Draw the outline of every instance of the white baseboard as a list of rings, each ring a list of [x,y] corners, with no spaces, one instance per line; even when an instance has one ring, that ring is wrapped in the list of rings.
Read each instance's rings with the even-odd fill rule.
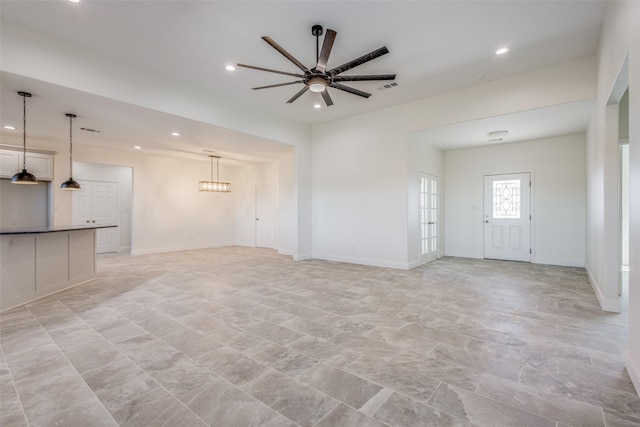
[[[640,360],[638,357],[634,357],[627,349],[626,354],[626,365],[627,371],[630,377],[637,393],[640,397]]]
[[[282,249],[278,249],[277,252],[280,255],[290,256],[294,256],[294,252],[292,250]]]
[[[584,268],[585,264],[584,260],[566,259],[547,258],[533,257],[531,262],[536,264],[551,265],[558,266],[575,267]]]
[[[293,256],[293,260],[296,261],[300,261],[305,260],[312,259],[312,255],[310,254],[292,254]]]
[[[235,242],[216,242],[206,245],[186,245],[170,247],[161,248],[143,249],[131,249],[131,255],[141,255],[161,253],[174,252],[190,250],[206,249],[210,248],[232,246],[236,246]]]
[[[596,295],[602,310],[609,312],[620,313],[622,309],[620,298],[610,299],[605,298],[598,284],[590,270],[588,266],[585,268],[590,282],[593,290]]]
[[[318,254],[314,253],[312,258],[317,259],[353,264],[395,269],[408,270],[410,269],[408,263],[398,262],[383,260],[353,257],[349,257],[338,255]]]

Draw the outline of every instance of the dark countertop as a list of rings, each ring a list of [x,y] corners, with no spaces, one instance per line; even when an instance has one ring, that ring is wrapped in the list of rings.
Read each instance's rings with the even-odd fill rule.
[[[93,224],[85,226],[84,225],[78,226],[69,225],[67,226],[51,226],[29,227],[8,227],[0,230],[0,235],[23,234],[35,234],[81,230],[85,230],[105,228],[113,228],[118,226],[116,225],[99,225]]]

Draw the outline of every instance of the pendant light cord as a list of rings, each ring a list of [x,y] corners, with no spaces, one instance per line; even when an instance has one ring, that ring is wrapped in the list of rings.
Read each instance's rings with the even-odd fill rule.
[[[23,97],[23,170],[26,170],[26,97],[27,95],[23,93],[22,95]]]
[[[70,179],[71,181],[73,176],[72,165],[72,124],[73,116],[70,115],[69,117],[70,129],[70,133],[69,131],[70,137],[69,139],[70,143],[70,161],[69,159],[70,167]]]
[[[220,182],[219,177],[219,158],[220,157],[216,158],[216,165],[217,177],[216,182]]]

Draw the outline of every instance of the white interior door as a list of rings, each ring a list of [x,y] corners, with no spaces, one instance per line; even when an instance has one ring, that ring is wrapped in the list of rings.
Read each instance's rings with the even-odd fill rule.
[[[421,263],[426,263],[434,260],[438,258],[438,225],[439,221],[438,210],[438,196],[439,192],[438,183],[438,177],[422,173],[420,180],[420,212],[421,234]]]
[[[484,177],[484,258],[531,262],[530,226],[531,222],[530,202],[531,184],[529,172],[520,174],[492,175]]]
[[[113,182],[79,181],[82,189],[73,193],[73,211],[72,215],[74,225],[104,225],[119,224],[118,209],[118,184]],[[101,253],[118,252],[120,244],[119,238],[120,234],[119,227],[114,228],[100,229],[96,230],[96,252]]]
[[[256,213],[256,247],[274,248],[275,244],[275,215],[274,192],[273,185],[268,184],[256,185],[255,191]]]

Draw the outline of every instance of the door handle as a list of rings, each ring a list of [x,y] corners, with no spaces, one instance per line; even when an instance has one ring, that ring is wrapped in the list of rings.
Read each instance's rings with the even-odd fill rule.
[[[90,221],[88,220],[86,220],[86,223],[90,223]]]
[[[483,222],[488,223],[489,223],[489,220],[486,220]]]
[[[259,218],[256,218],[256,221],[259,221]]]

